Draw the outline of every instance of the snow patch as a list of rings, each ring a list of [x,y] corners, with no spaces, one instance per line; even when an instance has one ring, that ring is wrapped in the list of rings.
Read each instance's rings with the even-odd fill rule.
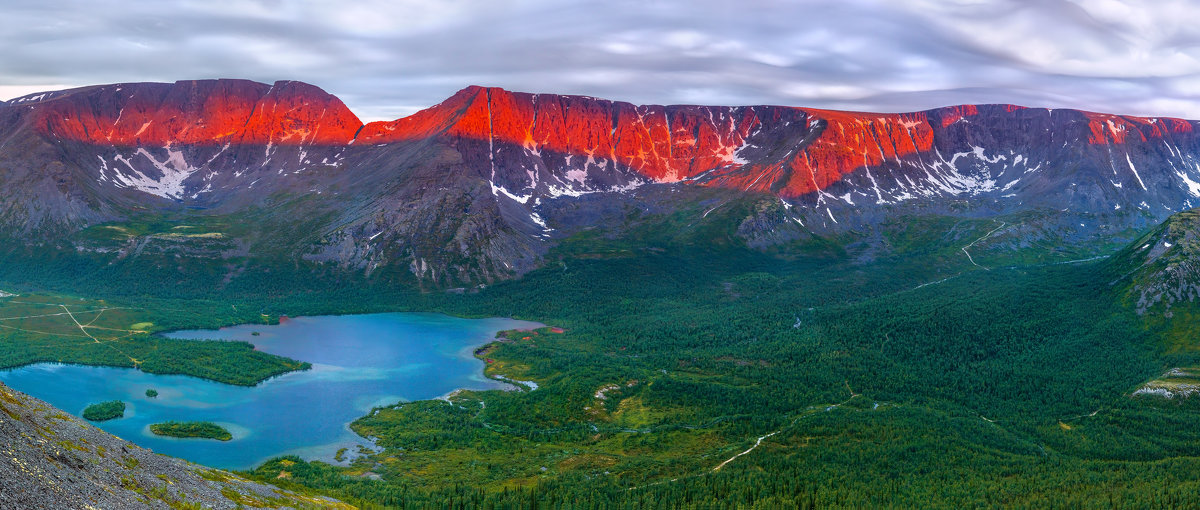
[[[157,178],[150,177],[135,168],[132,162],[118,154],[114,159],[123,162],[130,170],[132,174],[115,173],[113,180],[124,186],[133,188],[143,192],[165,198],[178,199],[183,196],[184,189],[183,182],[197,170],[188,164],[182,152],[168,145],[163,148],[167,154],[166,160],[158,161],[153,155],[144,148],[138,149],[134,156],[142,156],[160,172],[161,176]]]
[[[972,146],[973,150],[973,154],[978,158],[986,162],[994,164],[1007,159],[1007,157],[1002,155],[998,155],[993,158],[986,157],[984,148],[979,146]]]
[[[494,195],[499,197],[499,194],[503,194],[513,200],[525,205],[533,196],[532,192],[528,195],[522,196],[514,194],[503,187],[497,185],[493,182],[491,182],[491,188]]]
[[[1192,180],[1183,172],[1177,172],[1177,175],[1182,179],[1188,190],[1188,193],[1194,197],[1200,197],[1200,183]]]
[[[580,184],[584,184],[588,175],[587,170],[575,169],[571,169],[566,172],[564,176],[569,180]]]
[[[1145,190],[1147,189],[1139,175],[1136,168],[1132,162],[1129,154],[1126,152],[1126,158],[1129,166],[1134,175],[1142,189]]]
[[[41,93],[39,94],[26,96],[12,100],[11,103],[14,104],[39,101],[47,97],[49,93]]]
[[[553,230],[549,228],[544,220],[535,212],[530,212],[530,218],[533,222],[541,227],[545,232],[549,232]]]

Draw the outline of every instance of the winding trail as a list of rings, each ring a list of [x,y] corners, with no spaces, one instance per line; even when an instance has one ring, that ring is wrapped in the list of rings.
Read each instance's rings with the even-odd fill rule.
[[[1081,259],[1057,262],[1053,263],[1053,265],[1060,265],[1081,263],[1104,259],[1109,258],[1111,255],[1100,255],[1102,256],[1097,256]]]
[[[759,446],[766,439],[780,433],[787,429],[796,425],[801,419],[819,412],[828,412],[840,407],[848,403],[861,395],[853,392],[846,380],[846,386],[851,396],[844,401],[821,408],[820,407],[812,408],[798,416],[787,425],[771,433],[758,437],[754,445],[742,452],[737,454],[715,466],[711,471],[715,472],[736,459],[751,452]]]
[[[824,412],[829,412],[842,406],[862,395],[853,392],[847,382],[846,386],[852,395],[844,401],[834,404],[821,406],[821,405],[810,406],[786,425],[777,430],[757,438],[751,447],[723,461],[711,469],[670,479],[627,488],[626,492],[675,482],[682,479],[696,478],[709,475],[717,472],[735,460],[750,453],[758,447],[767,439],[793,427],[803,419]],[[876,402],[871,410],[877,410],[880,406],[880,402]],[[895,407],[896,403],[882,402]]]
[[[960,249],[967,257],[971,264],[982,269],[990,271],[992,269],[979,264],[975,261],[967,249],[987,238],[1000,229],[1006,226],[1006,222],[999,220],[992,221],[1000,221],[1000,225],[985,234],[981,237],[962,247]],[[965,273],[959,273],[941,279],[920,284],[908,290],[916,290],[928,286],[940,284],[964,274]],[[1071,262],[1080,262],[1094,259],[1085,259],[1078,261],[1068,261]]]
[[[84,327],[75,317],[65,305],[60,304],[60,306],[68,316],[85,335],[93,340],[97,343],[101,343],[99,339],[97,339],[89,333],[88,333]]]
[[[58,305],[65,311],[67,315],[76,325],[84,335],[91,339],[97,344],[105,345],[106,346],[129,359],[133,363],[135,367],[140,366],[141,361],[134,358],[111,344],[111,342],[104,342],[90,334],[85,326],[79,322],[71,312],[67,306],[63,304]]]
[[[1006,225],[1006,222],[1000,220],[1000,225],[983,236],[963,247],[961,249],[973,265],[983,268],[986,270],[991,270],[988,268],[980,265],[974,261],[967,249],[979,242],[985,239]]]
[[[762,442],[765,439],[775,435],[782,431],[784,429],[781,429],[763,436],[758,437],[754,445],[742,452],[737,454],[721,463],[712,469],[714,472],[719,470],[726,465],[739,457],[740,457],[749,453],[758,447]]]
[[[916,290],[927,286],[939,284],[962,275],[960,274],[956,274],[939,280],[928,282],[918,285],[909,290]]]

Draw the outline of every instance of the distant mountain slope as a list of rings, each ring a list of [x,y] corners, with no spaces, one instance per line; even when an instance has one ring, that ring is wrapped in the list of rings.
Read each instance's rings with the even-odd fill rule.
[[[246,480],[232,474],[156,454],[106,433],[41,401],[0,384],[0,503],[0,507],[17,509],[106,508],[353,508],[334,500],[303,495]]]
[[[174,237],[167,251],[217,259],[253,257],[294,263],[330,263],[352,271],[404,273],[422,285],[447,286],[487,283],[518,276],[540,265],[542,256],[562,239],[595,228],[617,237],[639,217],[629,212],[648,207],[664,215],[687,208],[679,201],[702,200],[706,212],[729,200],[730,194],[681,192],[688,188],[718,188],[760,203],[735,234],[751,247],[854,232],[868,253],[887,252],[878,229],[909,217],[985,218],[1036,212],[1037,223],[1007,225],[994,240],[1010,247],[1040,242],[1085,251],[1099,239],[1123,240],[1175,212],[1200,204],[1200,143],[1195,122],[1000,105],[964,105],[903,114],[841,112],[781,106],[641,106],[582,96],[519,93],[471,86],[433,107],[396,121],[364,124],[335,97],[311,85],[286,81],[268,85],[238,79],[105,85],[30,95],[0,104],[0,233],[22,244],[52,244],[69,251],[126,257],[144,253],[146,237],[79,234],[104,223],[117,227],[147,218],[212,219],[241,226],[240,231],[209,231],[204,238]]]
[[[1136,240],[1112,258],[1110,263],[1114,271],[1120,273],[1120,278],[1114,283],[1125,289],[1126,298],[1141,314],[1156,310],[1171,318],[1173,305],[1190,303],[1200,298],[1200,210],[1193,209],[1176,214],[1148,233]]]
[[[625,187],[639,183],[688,181],[749,191],[771,192],[790,200],[816,193],[848,179],[864,202],[884,203],[922,197],[1013,190],[1026,174],[1068,164],[1088,164],[1111,171],[1109,185],[1151,191],[1134,161],[1160,156],[1174,171],[1171,179],[1152,181],[1200,195],[1196,163],[1189,153],[1196,143],[1195,122],[1000,105],[964,105],[903,114],[858,113],[776,106],[641,106],[581,96],[517,93],[495,88],[468,87],[436,106],[397,121],[363,124],[336,98],[311,85],[287,81],[269,85],[242,80],[207,80],[182,82],[118,84],[31,95],[8,102],[10,122],[19,119],[50,139],[138,150],[94,162],[118,183],[170,198],[200,198],[212,176],[188,180],[202,167],[218,171],[226,151],[260,145],[262,156],[229,154],[243,166],[269,164],[281,147],[299,146],[309,150],[277,154],[291,171],[333,164],[348,145],[381,145],[438,138],[452,140],[477,175],[490,178],[511,197],[552,196]],[[198,159],[182,152],[186,146],[213,146]]]

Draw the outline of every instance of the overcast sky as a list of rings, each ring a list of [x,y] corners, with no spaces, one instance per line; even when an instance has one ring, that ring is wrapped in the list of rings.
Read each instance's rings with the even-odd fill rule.
[[[875,111],[907,111],[951,104],[997,102],[1200,119],[1200,0],[603,0],[385,0],[330,2],[186,0],[131,1],[127,0],[4,0],[0,15],[0,99],[37,91],[101,83],[230,77],[270,82],[282,79],[305,80],[341,97],[363,120],[393,119],[436,103],[470,84],[499,86],[520,91],[583,94],[638,103],[775,104]]]

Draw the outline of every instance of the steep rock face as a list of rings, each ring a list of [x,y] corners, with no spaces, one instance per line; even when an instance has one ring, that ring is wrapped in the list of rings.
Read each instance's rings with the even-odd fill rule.
[[[13,105],[31,109],[30,121],[42,134],[58,139],[127,147],[222,144],[344,145],[352,140],[362,123],[339,99],[311,85],[292,81],[281,81],[271,85],[243,80],[202,80],[173,83],[141,83],[88,87],[15,99]]]
[[[495,281],[527,272],[556,240],[595,225],[602,202],[644,204],[628,195],[637,188],[709,186],[777,198],[778,207],[760,208],[737,229],[747,245],[757,247],[872,226],[904,215],[921,214],[983,217],[1038,209],[1043,216],[1036,226],[1009,226],[1003,230],[1019,244],[1052,231],[1078,243],[1151,224],[1200,201],[1200,144],[1193,122],[1001,105],[966,105],[902,114],[844,112],[777,106],[642,106],[581,96],[516,93],[494,88],[468,87],[433,107],[396,121],[362,124],[338,99],[315,87],[297,82],[264,84],[240,80],[207,80],[169,84],[120,84],[30,95],[0,105],[0,178],[12,194],[0,203],[0,225],[30,240],[155,211],[200,211],[209,215],[254,215],[254,239],[237,240],[237,253],[254,255],[275,246],[292,256],[371,272],[381,267],[405,267],[419,279],[442,285]],[[577,201],[583,208],[551,205],[559,201]],[[651,201],[668,204],[670,193]]]
[[[17,232],[29,239],[52,239],[69,233],[86,225],[108,220],[118,217],[110,203],[99,198],[97,190],[103,186],[91,177],[87,170],[63,158],[63,152],[57,144],[40,136],[26,136],[16,127],[21,120],[17,107],[0,106],[0,191],[0,224],[6,231]]]
[[[1124,288],[1127,300],[1142,314],[1152,311],[1162,313],[1168,318],[1172,316],[1172,306],[1193,302],[1200,298],[1200,210],[1188,210],[1172,216],[1162,224],[1132,243],[1112,258],[1108,264],[1113,273],[1119,275],[1113,283]]]
[[[747,149],[758,153],[762,163],[778,166],[788,153],[770,149],[782,146],[792,148],[810,134],[805,113],[798,109],[777,107],[642,106],[579,96],[515,93],[493,88],[469,87],[436,107],[395,122],[368,124],[359,135],[361,143],[384,143],[436,136],[456,140],[466,159],[486,172],[499,191],[524,202],[533,195],[552,197],[623,188],[643,183],[692,180],[704,173],[741,168],[747,164],[738,153]],[[743,183],[726,176],[708,182],[759,191],[770,191],[775,179]]]
[[[1080,184],[1060,180],[1088,181],[1082,193],[1106,204],[1139,206],[1146,196],[1127,205],[1110,200],[1115,195],[1148,195],[1170,188],[1200,197],[1200,173],[1192,156],[1197,142],[1193,122],[999,105],[967,105],[906,114],[872,114],[783,107],[641,106],[580,96],[516,93],[494,88],[468,87],[435,107],[397,121],[363,124],[334,97],[317,88],[291,81],[268,85],[239,80],[214,80],[171,84],[126,84],[36,95],[14,100],[14,109],[29,108],[28,120],[40,133],[61,143],[78,143],[106,149],[95,151],[101,179],[173,199],[196,198],[213,187],[221,173],[248,175],[258,168],[288,173],[342,162],[361,148],[440,141],[460,153],[464,171],[490,181],[494,192],[525,204],[534,199],[625,189],[647,183],[687,182],[777,195],[787,200],[821,206],[838,198],[848,206],[885,205],[920,198],[990,194],[1003,199],[1027,187],[1061,189]],[[1137,166],[1157,170],[1164,165],[1173,170],[1144,176]],[[1077,206],[1097,207],[1070,196]]]
[[[874,114],[782,107],[639,106],[586,97],[515,93],[471,86],[431,109],[397,121],[367,124],[356,141],[379,145],[418,140],[441,139],[460,152],[467,170],[489,181],[495,194],[533,207],[542,200],[593,192],[618,191],[650,183],[681,182],[773,194],[802,207],[794,214],[812,228],[837,231],[839,216],[852,224],[873,222],[899,208],[934,208],[962,199],[996,212],[1035,207],[1064,207],[1106,221],[1134,221],[1141,227],[1200,201],[1200,163],[1194,122],[1175,119],[1156,119],[1006,105],[965,105],[905,114]]]
[[[94,180],[108,187],[133,190],[173,200],[198,199],[221,183],[219,177],[253,175],[256,171],[293,171],[308,166],[332,165],[363,124],[339,99],[313,86],[298,82],[283,81],[270,85],[243,80],[203,80],[173,83],[138,83],[89,87],[27,96],[10,102],[0,127],[18,138],[37,135],[59,148],[57,159],[78,168]],[[248,190],[253,179],[248,179],[235,185]]]

